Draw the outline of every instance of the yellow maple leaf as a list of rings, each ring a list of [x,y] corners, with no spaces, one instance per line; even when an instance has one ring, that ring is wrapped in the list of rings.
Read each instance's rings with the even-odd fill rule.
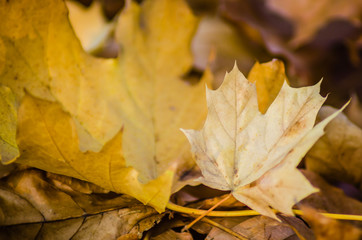
[[[47,171],[69,176],[94,183],[106,189],[131,195],[145,204],[149,204],[159,211],[163,211],[166,204],[171,193],[172,180],[174,173],[173,169],[167,170],[155,180],[151,180],[144,184],[138,180],[138,173],[134,168],[126,166],[122,151],[122,132],[120,132],[110,141],[98,153],[89,151],[84,153],[79,150],[75,123],[68,114],[64,112],[59,104],[37,99],[28,95],[26,95],[19,109],[18,128],[17,142],[18,142],[21,154],[17,162],[33,166]]]
[[[199,127],[206,116],[204,84],[211,76],[208,72],[198,84],[190,84],[182,78],[191,69],[192,61],[190,43],[198,21],[183,0],[170,1],[166,0],[145,1],[142,6],[129,1],[118,19],[116,34],[121,50],[117,59],[102,59],[93,57],[84,52],[69,23],[66,6],[63,1],[57,0],[35,1],[24,0],[20,1],[0,1],[0,14],[3,20],[0,24],[0,82],[10,87],[15,94],[19,103],[26,91],[35,97],[59,102],[64,110],[73,118],[81,151],[99,151],[117,136],[118,132],[123,128],[121,148],[125,159],[121,164],[113,166],[112,172],[130,171],[133,180],[122,182],[116,190],[123,193],[127,193],[146,203],[150,200],[137,193],[132,193],[125,189],[130,188],[139,181],[146,186],[142,192],[148,196],[153,194],[155,185],[162,196],[158,204],[155,198],[150,204],[160,211],[164,208],[170,194],[170,185],[177,180],[170,171],[180,174],[194,165],[187,141],[178,129]],[[51,163],[44,157],[41,164],[36,158],[28,158],[25,163],[53,172],[59,172],[59,160]],[[88,175],[87,180],[109,189],[110,184],[100,183],[96,173],[91,173],[94,179]],[[79,171],[74,164],[74,170],[63,170],[62,174],[73,176]],[[39,141],[38,150],[42,149],[46,141]],[[146,184],[160,181],[152,187]],[[166,176],[169,184],[164,184]],[[55,123],[54,127],[61,127]],[[35,151],[34,155],[41,154]]]
[[[0,116],[1,114],[0,123],[0,158],[3,163],[7,164],[13,161],[19,154],[19,150],[16,141],[16,127],[17,115],[15,103],[15,99],[13,94],[9,88],[4,86],[0,86]]]
[[[285,74],[285,70],[283,62],[274,58],[272,61],[260,64],[261,63],[256,62],[250,71],[248,75],[248,80],[256,85],[257,96],[258,102],[259,111],[264,114],[267,110],[278,94],[284,82],[284,81],[288,81]]]
[[[217,91],[207,90],[208,114],[203,130],[183,130],[191,144],[193,152],[203,175],[201,182],[210,187],[222,190],[230,190],[235,198],[264,215],[276,218],[270,206],[284,213],[292,214],[291,207],[297,202],[317,190],[308,181],[296,168],[301,159],[309,149],[323,133],[323,129],[330,120],[335,117],[338,113],[333,114],[313,128],[317,112],[325,100],[319,93],[320,83],[314,86],[301,88],[292,88],[285,82],[277,96],[264,115],[259,112],[255,85],[245,78],[235,65],[234,69],[226,75],[223,83]]]

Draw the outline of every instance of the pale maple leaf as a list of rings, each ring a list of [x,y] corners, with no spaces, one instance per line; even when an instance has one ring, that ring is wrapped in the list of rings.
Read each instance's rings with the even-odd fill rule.
[[[191,144],[194,155],[203,175],[200,180],[204,184],[210,187],[222,190],[230,190],[235,198],[264,215],[276,218],[272,208],[284,213],[293,215],[291,208],[296,203],[317,190],[308,181],[296,167],[302,158],[313,144],[324,134],[323,129],[331,119],[335,117],[338,113],[333,114],[313,128],[317,112],[325,100],[319,93],[320,83],[313,86],[300,88],[292,88],[285,82],[277,96],[264,115],[258,109],[257,94],[255,84],[248,81],[235,65],[234,69],[226,75],[223,83],[218,90],[207,90],[208,115],[203,128],[199,131],[193,130],[183,130]]]

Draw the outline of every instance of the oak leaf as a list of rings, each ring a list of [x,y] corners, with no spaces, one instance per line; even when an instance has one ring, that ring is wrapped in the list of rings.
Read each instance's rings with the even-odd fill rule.
[[[296,168],[301,159],[323,133],[324,126],[339,112],[333,114],[313,128],[317,112],[325,100],[319,93],[320,83],[314,86],[301,88],[292,88],[285,81],[278,95],[265,114],[259,113],[255,85],[247,80],[235,66],[233,70],[225,76],[225,80],[217,91],[207,90],[208,115],[202,130],[183,130],[191,144],[193,152],[203,175],[201,182],[210,187],[222,190],[230,190],[235,198],[261,213],[274,218],[276,217],[270,206],[284,213],[292,215],[291,207],[300,200],[317,190],[308,181]]]

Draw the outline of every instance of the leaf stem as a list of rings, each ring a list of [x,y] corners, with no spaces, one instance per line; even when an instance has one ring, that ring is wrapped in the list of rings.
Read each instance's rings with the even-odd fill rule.
[[[245,216],[249,216],[262,215],[256,211],[252,210],[229,211],[212,211],[208,212],[208,210],[203,210],[185,207],[177,205],[169,201],[166,207],[171,210],[178,212],[187,214],[192,215],[206,215],[212,217],[232,217]],[[330,213],[319,213],[325,216],[333,219],[342,220],[347,220],[362,221],[362,215],[339,214]],[[303,215],[303,212],[300,210],[293,209],[293,212],[298,215]],[[276,210],[273,211],[277,212]]]
[[[183,231],[185,231],[192,227],[193,225],[199,221],[204,217],[211,212],[221,204],[227,200],[232,196],[231,193],[223,199],[218,202],[208,210],[206,211],[198,217],[193,221],[184,227]]]

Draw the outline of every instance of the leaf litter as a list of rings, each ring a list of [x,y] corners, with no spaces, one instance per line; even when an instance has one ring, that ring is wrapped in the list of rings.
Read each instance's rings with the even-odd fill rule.
[[[190,43],[197,26],[197,20],[182,1],[169,1],[147,1],[140,6],[129,1],[117,21],[116,36],[120,51],[117,59],[105,59],[95,58],[84,52],[69,23],[65,6],[61,1],[34,2],[33,7],[24,9],[25,4],[21,2],[1,3],[0,11],[5,20],[0,26],[0,80],[11,99],[10,104],[5,95],[0,96],[7,106],[1,109],[11,120],[9,125],[1,125],[11,133],[0,132],[9,136],[14,153],[1,149],[2,162],[11,162],[18,155],[17,144],[20,150],[20,156],[17,161],[47,170],[47,173],[14,163],[1,168],[2,226],[0,234],[8,239],[21,237],[25,239],[54,239],[54,235],[62,239],[150,239],[204,238],[216,231],[215,226],[220,223],[229,227],[240,226],[237,231],[251,239],[298,239],[313,239],[311,231],[303,222],[294,217],[276,216],[286,224],[264,217],[240,217],[233,220],[229,218],[209,218],[210,227],[200,229],[201,223],[192,227],[189,233],[180,233],[176,226],[181,227],[189,221],[191,215],[181,217],[176,211],[168,216],[185,219],[175,226],[151,207],[144,206],[131,197],[114,193],[127,193],[162,212],[171,193],[179,189],[187,183],[178,181],[190,172],[190,178],[197,172],[187,146],[187,142],[178,127],[199,129],[206,116],[206,109],[204,85],[212,79],[208,71],[197,85],[190,85],[181,79],[191,68]],[[267,115],[275,100],[286,89],[284,67],[280,60],[262,64],[256,63],[248,76],[249,81],[256,83],[252,99],[255,115]],[[347,197],[339,190],[303,172],[311,182],[309,189],[321,188],[320,192],[314,193],[302,201],[321,211],[358,214],[358,201]],[[268,181],[283,183],[284,178],[264,178],[274,169],[285,169],[282,160],[245,186],[244,195],[248,188],[257,189]],[[219,200],[220,191],[214,191],[215,198],[208,194],[214,190],[201,186],[199,193],[187,201],[180,199],[184,203],[209,197],[200,203],[206,205]],[[308,185],[308,181],[297,171],[296,166],[304,154],[300,154],[288,171],[295,173]],[[222,63],[233,50],[229,50],[213,68],[219,71],[228,66]],[[250,198],[269,211],[268,199],[258,199],[249,194]],[[280,202],[287,213],[300,197],[287,204]],[[234,49],[240,39],[233,32],[230,36]],[[157,222],[165,227],[162,234],[153,231]],[[312,225],[321,223],[319,218],[310,219],[302,217]],[[348,228],[337,226],[336,235]],[[316,237],[321,237],[320,230],[313,228]],[[278,189],[268,187],[265,195]],[[169,57],[180,60],[178,64],[173,64]],[[171,199],[175,200],[186,195],[177,194]],[[227,24],[215,30],[225,31]],[[290,193],[284,190],[283,195],[286,199]],[[78,179],[58,175],[54,173],[64,174]],[[240,209],[248,209],[241,204],[237,204]],[[228,239],[232,235],[223,235],[222,239]],[[184,101],[186,96],[191,96],[190,101]],[[319,110],[315,106],[312,116]],[[354,176],[347,171],[348,179]],[[245,53],[250,58],[249,47]],[[350,181],[357,186],[359,181]],[[244,24],[243,30],[250,31]],[[16,117],[17,111],[19,116],[17,124]],[[229,199],[232,206],[235,200]]]

